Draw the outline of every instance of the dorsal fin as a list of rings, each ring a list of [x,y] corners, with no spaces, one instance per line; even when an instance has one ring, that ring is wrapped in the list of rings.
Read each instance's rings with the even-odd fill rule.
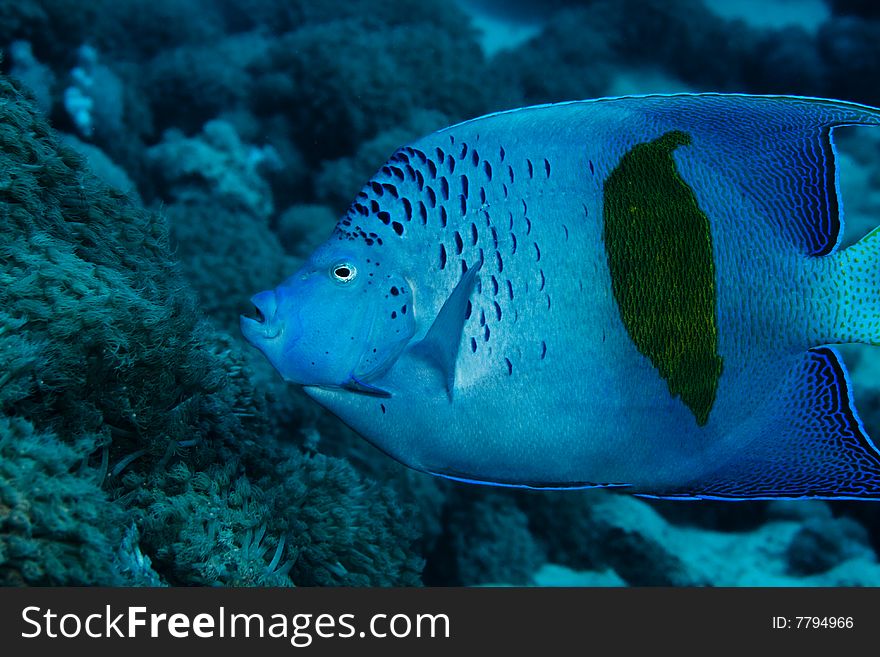
[[[463,329],[467,314],[467,305],[474,288],[478,271],[483,263],[478,263],[466,271],[439,311],[424,339],[413,347],[413,352],[421,356],[440,371],[446,384],[447,393],[451,401],[454,384],[455,366],[461,341]]]
[[[801,97],[700,94],[692,95],[652,96],[619,100],[639,105],[646,119],[664,131],[681,129],[693,138],[693,148],[680,150],[681,158],[694,158],[734,179],[758,206],[764,216],[775,222],[779,234],[789,239],[806,254],[820,256],[830,254],[839,242],[843,224],[840,208],[832,130],[843,125],[880,125],[880,110],[852,103]]]

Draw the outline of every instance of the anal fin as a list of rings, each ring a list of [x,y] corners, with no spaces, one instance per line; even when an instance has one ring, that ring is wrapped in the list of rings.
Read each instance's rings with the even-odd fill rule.
[[[849,377],[839,354],[833,348],[821,347],[809,350],[802,359],[787,375],[784,382],[751,420],[751,425],[758,433],[743,437],[743,447],[717,469],[679,489],[642,495],[646,497],[685,499],[724,499],[728,500],[798,498],[837,499],[880,499],[880,452],[867,434],[855,410]]]

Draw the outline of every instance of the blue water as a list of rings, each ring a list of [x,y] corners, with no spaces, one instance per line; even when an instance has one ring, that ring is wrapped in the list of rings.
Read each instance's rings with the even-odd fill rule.
[[[275,286],[326,237],[361,186],[400,144],[449,124],[496,110],[537,103],[646,92],[720,91],[827,96],[880,106],[880,11],[868,1],[532,0],[335,0],[95,0],[83,3],[24,0],[0,6],[1,70],[28,91],[26,100],[3,81],[0,123],[0,581],[4,585],[422,585],[880,585],[880,505],[850,502],[656,503],[606,491],[549,492],[504,490],[447,481],[407,470],[375,449],[286,383],[240,338],[237,318],[254,292]],[[840,135],[841,185],[851,242],[877,224],[880,207],[880,134]],[[880,356],[868,348],[845,350],[867,431],[880,436]]]

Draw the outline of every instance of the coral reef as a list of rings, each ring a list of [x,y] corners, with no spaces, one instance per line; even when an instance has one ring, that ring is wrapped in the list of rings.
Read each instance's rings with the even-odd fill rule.
[[[697,0],[526,0],[452,4],[438,0],[191,0],[93,0],[25,0],[0,3],[0,68],[31,90],[0,77],[0,499],[0,584],[13,585],[601,585],[880,585],[880,510],[855,503],[652,503],[606,492],[511,491],[468,486],[409,471],[379,452],[286,383],[238,338],[238,314],[248,310],[250,296],[287,278],[327,234],[365,181],[400,144],[456,121],[507,107],[611,94],[700,90],[823,95],[876,104],[880,18],[875,2],[833,0],[804,20],[776,22]],[[847,212],[847,245],[876,226],[880,202],[880,136],[839,132],[841,186]],[[880,357],[869,348],[846,348],[859,409],[870,433],[880,434]],[[502,24],[525,26],[531,38],[505,42],[503,30],[481,38],[473,18],[486,9]],[[46,120],[69,135],[56,137]]]
[[[114,584],[153,581],[177,584],[316,584],[321,583],[418,584],[422,561],[411,548],[417,537],[407,517],[410,511],[389,488],[364,479],[338,458],[303,455],[294,444],[279,442],[269,415],[270,394],[257,388],[235,344],[202,320],[172,258],[162,217],[142,210],[92,176],[76,153],[61,144],[17,89],[1,79],[0,210],[5,229],[0,236],[0,299],[4,306],[0,351],[3,357],[0,491],[0,579],[11,584]],[[137,527],[136,543],[127,528]]]

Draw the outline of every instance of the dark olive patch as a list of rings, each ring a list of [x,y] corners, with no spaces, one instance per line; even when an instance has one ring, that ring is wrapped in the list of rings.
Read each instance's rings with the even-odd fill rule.
[[[699,206],[693,191],[678,173],[672,154],[677,147],[691,144],[690,135],[680,131],[671,131],[651,142],[637,145],[626,153],[604,183],[604,240],[613,291],[624,326],[639,351],[650,359],[668,385],[670,394],[680,397],[694,415],[699,426],[705,425],[714,402],[722,369],[722,359],[718,353],[715,272],[709,219]]]

